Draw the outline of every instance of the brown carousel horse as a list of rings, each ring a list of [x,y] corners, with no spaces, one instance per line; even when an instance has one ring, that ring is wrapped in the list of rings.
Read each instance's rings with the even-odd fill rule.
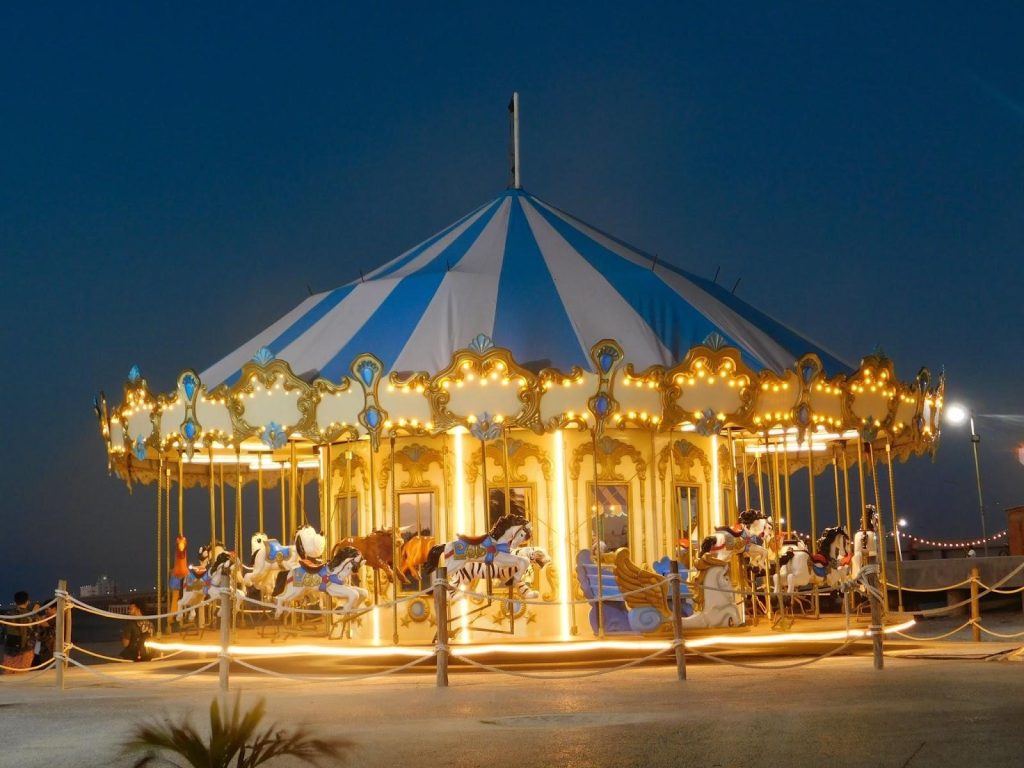
[[[353,547],[359,551],[368,566],[384,576],[389,583],[394,577],[393,573],[394,561],[394,539],[393,532],[389,529],[376,529],[366,536],[342,538],[337,546],[344,546]]]
[[[430,551],[437,543],[435,536],[417,535],[412,537],[401,547],[401,563],[397,571],[399,577],[410,582],[419,581],[420,567],[427,562]]]

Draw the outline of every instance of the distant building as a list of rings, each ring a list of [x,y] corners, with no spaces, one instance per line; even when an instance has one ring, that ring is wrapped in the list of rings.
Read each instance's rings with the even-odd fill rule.
[[[1010,555],[1024,555],[1024,506],[1019,506],[1006,509],[1007,517],[1009,552]]]
[[[100,597],[116,595],[118,592],[118,587],[115,581],[107,575],[101,575],[98,579],[95,585],[86,585],[80,586],[80,597],[84,598],[89,597]]]

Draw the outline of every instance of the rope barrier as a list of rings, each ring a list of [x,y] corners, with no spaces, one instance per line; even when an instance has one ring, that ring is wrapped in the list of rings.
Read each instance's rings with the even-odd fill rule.
[[[462,661],[470,665],[490,672],[528,679],[543,680],[574,679],[593,677],[619,671],[636,666],[668,653],[674,650],[674,645],[641,658],[613,667],[584,673],[540,675],[514,671],[497,667],[473,660],[472,658],[455,653],[451,653],[451,658]]]
[[[978,584],[986,590],[986,594],[990,593],[1004,595],[1009,595],[1021,593],[1024,589],[1024,586],[1012,589],[1001,589],[990,587],[979,580]]]
[[[1024,637],[1024,631],[1016,633],[1006,634],[996,632],[986,628],[979,622],[967,622],[970,623],[974,623],[982,632],[1001,639],[1014,639]]]
[[[255,672],[277,678],[302,683],[334,683],[349,682],[388,676],[409,669],[435,657],[436,653],[431,653],[402,665],[377,672],[360,675],[338,676],[324,676],[290,675],[258,666],[234,657],[229,657],[232,662]]]
[[[51,659],[38,665],[23,668],[11,667],[0,664],[0,670],[12,673],[33,672],[43,670],[54,662],[52,658]]]
[[[85,648],[76,644],[72,644],[67,647],[67,652],[75,651],[79,651],[87,655],[100,659],[112,662],[121,663],[134,663],[134,660],[108,656]]]
[[[183,607],[177,611],[158,614],[134,616],[107,611],[97,608],[68,595],[67,599],[77,609],[96,615],[117,620],[140,621],[155,620],[175,617],[202,607],[219,603],[219,598],[209,598],[196,604]]]
[[[956,589],[970,584],[972,579],[968,578],[964,580],[948,586],[932,588],[918,588],[898,585],[887,582],[885,586],[889,589],[897,590],[901,590],[905,592],[919,592],[923,593],[944,592],[952,589]]]
[[[208,671],[219,664],[219,658],[195,670],[163,680],[155,681],[133,681],[98,670],[95,666],[86,665],[68,656],[59,656],[61,660],[65,660],[70,664],[80,668],[97,677],[109,679],[117,684],[129,687],[146,687],[167,685]],[[59,655],[55,654],[56,660]]]
[[[40,613],[57,604],[57,599],[55,598],[24,613],[10,614],[10,613],[0,615],[0,624],[27,626],[28,624],[20,621],[20,619],[29,617]]]
[[[934,636],[926,637],[916,636],[903,632],[898,632],[894,633],[908,639],[919,641],[936,641],[945,639],[959,632],[973,623],[969,620],[963,623],[956,628],[948,632]]]
[[[44,674],[54,666],[56,662],[56,658],[52,658],[42,664],[30,668],[13,670],[11,675],[0,675],[0,684],[8,682],[24,682],[35,679]],[[7,670],[12,669],[7,667],[1,667]]]
[[[772,670],[797,668],[809,665],[830,657],[842,651],[862,638],[857,638],[845,642],[839,646],[821,655],[798,662],[782,664],[754,664],[735,661],[704,652],[694,648],[689,650],[699,656],[723,664],[749,669],[768,669]]]

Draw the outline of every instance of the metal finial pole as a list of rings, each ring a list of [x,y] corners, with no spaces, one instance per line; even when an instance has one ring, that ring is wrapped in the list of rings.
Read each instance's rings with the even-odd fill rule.
[[[514,92],[511,100],[509,104],[509,109],[511,117],[512,141],[512,187],[515,189],[521,189],[520,174],[520,150],[519,127],[519,99],[518,92]]]

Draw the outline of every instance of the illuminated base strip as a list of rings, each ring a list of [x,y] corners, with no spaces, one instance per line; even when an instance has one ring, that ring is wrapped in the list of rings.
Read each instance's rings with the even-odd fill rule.
[[[492,654],[505,654],[525,656],[569,654],[590,651],[612,650],[621,651],[652,651],[666,650],[672,647],[671,641],[605,641],[495,644],[451,646],[452,655],[468,657]],[[399,656],[410,658],[424,658],[434,655],[433,647],[353,647],[304,644],[300,645],[254,646],[232,645],[227,649],[230,656],[240,657],[323,656],[327,657],[380,658]],[[695,649],[721,645],[760,647],[778,646],[783,644],[857,640],[869,637],[867,628],[817,632],[794,632],[760,636],[720,635],[686,640],[686,647]],[[190,651],[196,653],[216,654],[221,651],[218,645],[152,641],[146,643],[148,648],[158,651]],[[915,625],[914,619],[896,625],[883,627],[883,634],[903,632]]]

